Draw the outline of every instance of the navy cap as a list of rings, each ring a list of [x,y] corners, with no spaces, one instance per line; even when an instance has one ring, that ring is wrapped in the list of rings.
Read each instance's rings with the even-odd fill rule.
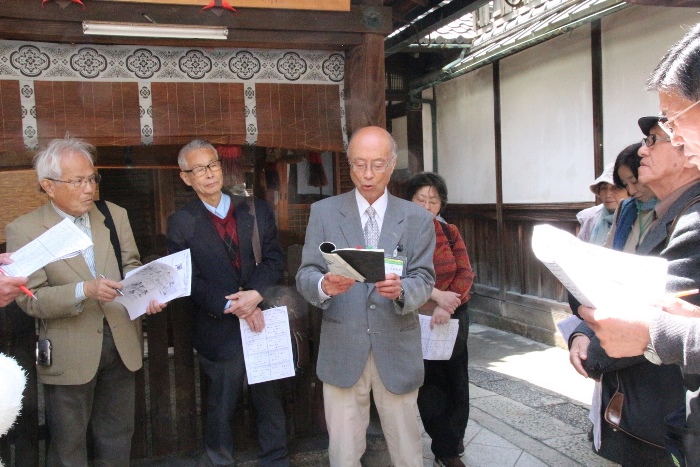
[[[656,116],[648,116],[646,117],[642,117],[638,119],[638,124],[641,130],[645,136],[649,136],[651,129],[658,124],[660,117]]]

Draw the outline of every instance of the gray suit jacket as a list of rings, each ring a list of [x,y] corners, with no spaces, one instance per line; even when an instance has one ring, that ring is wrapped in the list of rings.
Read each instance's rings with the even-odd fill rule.
[[[671,292],[681,290],[700,288],[700,203],[694,204],[683,211],[692,198],[700,195],[700,180],[684,192],[663,217],[656,221],[638,249],[639,254],[657,254],[669,260],[667,290]],[[700,388],[700,319],[675,316],[663,313],[660,319],[650,324],[650,335],[653,346],[664,363],[674,363],[680,365],[684,373],[685,387],[692,392]],[[700,400],[695,394],[686,402],[690,412],[687,419],[687,425],[700,432]],[[697,461],[700,454],[700,445],[696,444],[688,458]],[[686,297],[687,301],[700,305],[700,295]],[[673,231],[669,231],[676,216],[678,220]]]
[[[302,257],[302,263],[296,277],[298,291],[311,303],[324,309],[323,314],[317,370],[317,374],[322,381],[340,387],[350,387],[357,382],[372,350],[380,378],[387,389],[396,394],[404,394],[413,391],[422,385],[424,373],[420,332],[417,309],[429,299],[435,280],[433,261],[435,234],[432,217],[428,211],[415,204],[390,195],[379,239],[379,247],[391,254],[398,245],[404,250],[399,254],[408,257],[406,271],[401,283],[405,292],[404,307],[377,294],[373,284],[356,283],[346,293],[336,296],[321,304],[318,292],[318,283],[327,268],[319,250],[320,242],[331,241],[339,248],[351,248],[365,243],[354,191],[320,201],[312,205]]]
[[[32,289],[39,300],[30,300],[24,294],[17,298],[17,303],[30,316],[44,319],[47,327],[46,334],[42,325],[40,329],[40,337],[46,336],[52,343],[53,362],[49,367],[37,366],[40,381],[46,384],[74,385],[87,383],[95,376],[100,359],[102,344],[103,319],[107,318],[119,354],[126,367],[134,372],[142,367],[143,345],[141,318],[131,321],[125,308],[116,302],[100,302],[87,298],[79,309],[75,303],[75,287],[77,283],[94,279],[82,254],[71,258],[50,263],[29,276],[28,288]],[[49,202],[45,205],[15,220],[6,227],[8,251],[15,251],[63,220]],[[89,212],[96,271],[114,280],[120,280],[118,265],[102,213],[94,205]],[[122,263],[125,273],[141,265],[137,249],[126,211],[111,203],[107,203],[113,218],[120,242]]]

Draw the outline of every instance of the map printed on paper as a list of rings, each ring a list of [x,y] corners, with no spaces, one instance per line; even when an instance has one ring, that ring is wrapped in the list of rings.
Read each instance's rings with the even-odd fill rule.
[[[190,295],[191,289],[191,273],[190,250],[188,249],[156,260],[126,274],[126,278],[121,281],[123,295],[115,297],[115,302],[120,303],[126,307],[132,320],[144,314],[151,300],[156,300],[160,303],[165,303],[176,298]]]

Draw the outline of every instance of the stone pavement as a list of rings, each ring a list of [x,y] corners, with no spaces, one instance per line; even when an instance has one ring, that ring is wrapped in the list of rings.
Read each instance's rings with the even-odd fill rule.
[[[528,467],[553,466],[614,466],[593,453],[587,440],[588,423],[588,409],[593,383],[577,374],[568,362],[568,351],[542,344],[514,334],[474,324],[470,327],[469,348],[471,413],[465,436],[465,453],[462,460],[469,466]],[[292,466],[327,466],[327,439],[306,440],[293,446]],[[363,461],[364,467],[385,467],[389,465],[388,454],[382,438],[374,434],[371,425],[368,437],[368,451]],[[193,455],[138,463],[133,465],[153,467],[188,467],[197,465]],[[423,434],[424,467],[433,466],[433,458],[430,448],[430,438]],[[254,467],[258,462],[247,457],[240,459],[240,467]]]

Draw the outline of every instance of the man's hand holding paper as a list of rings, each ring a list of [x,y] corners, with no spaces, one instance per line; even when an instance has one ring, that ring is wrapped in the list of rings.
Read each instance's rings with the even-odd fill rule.
[[[347,292],[356,282],[354,279],[328,272],[322,277],[321,288],[325,294],[331,297]]]

